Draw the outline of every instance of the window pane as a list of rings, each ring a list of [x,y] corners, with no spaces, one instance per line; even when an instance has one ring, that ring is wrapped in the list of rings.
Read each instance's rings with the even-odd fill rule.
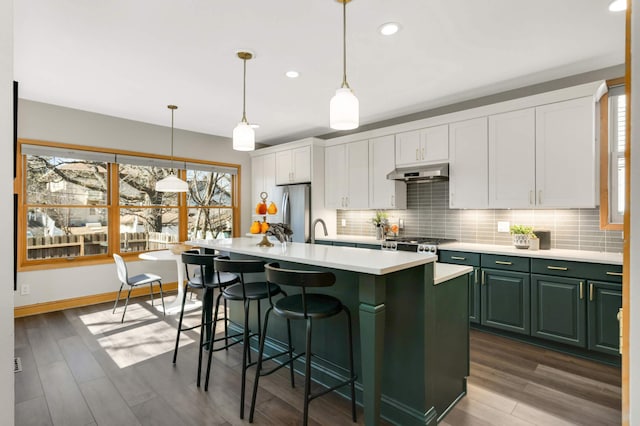
[[[170,243],[178,242],[179,212],[178,208],[120,208],[120,252],[137,252],[167,248]]]
[[[134,165],[126,164],[119,164],[118,169],[119,177],[120,205],[129,206],[174,206],[178,205],[178,193],[158,192],[155,189],[156,182],[167,176],[172,172],[177,174],[177,169],[162,168],[151,166]]]
[[[86,160],[46,156],[27,155],[26,186],[27,190],[26,203],[31,204],[64,205],[107,205],[107,186],[108,176],[106,163]]]
[[[189,183],[189,191],[187,195],[188,206],[231,206],[232,202],[232,175],[228,173],[222,173],[207,171],[187,170],[187,180]]]
[[[611,89],[610,95],[609,131],[609,217],[610,223],[614,223],[618,224],[623,223],[623,218],[625,199],[625,166],[624,155],[626,144],[626,98],[623,85]]]
[[[204,238],[208,239],[231,238],[233,226],[233,210],[230,208],[189,208],[188,235],[188,239],[200,239]]]
[[[36,259],[59,258],[97,255],[107,253],[108,249],[107,208],[29,208],[27,212],[27,259],[32,260]]]

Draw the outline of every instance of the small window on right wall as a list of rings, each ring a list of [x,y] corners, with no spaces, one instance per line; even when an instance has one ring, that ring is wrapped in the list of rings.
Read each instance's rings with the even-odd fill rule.
[[[610,230],[622,230],[625,204],[625,164],[626,124],[626,102],[624,78],[608,81],[608,93],[603,96],[600,103],[601,122],[600,171],[600,228]]]

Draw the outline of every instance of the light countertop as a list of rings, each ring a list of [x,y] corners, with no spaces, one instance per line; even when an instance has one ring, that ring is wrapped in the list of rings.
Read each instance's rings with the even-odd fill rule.
[[[315,240],[318,241],[322,240],[327,241],[331,241],[348,242],[366,244],[380,245],[382,241],[377,239],[374,237],[364,236],[348,235],[344,235],[330,234],[329,236],[325,236],[321,235],[316,235]]]
[[[590,251],[561,249],[539,250],[518,249],[513,246],[509,246],[488,244],[464,243],[455,242],[443,244],[439,246],[439,250],[450,250],[492,254],[501,254],[513,256],[573,261],[609,264],[622,265],[622,253],[611,253]]]
[[[436,262],[434,272],[434,285],[436,285],[457,277],[468,273],[473,271],[473,267],[464,265],[456,265],[452,264],[440,263]]]
[[[273,247],[258,247],[256,238],[232,238],[217,240],[195,240],[187,242],[187,244],[223,251],[311,265],[376,275],[382,275],[437,261],[436,255],[404,252],[384,251],[359,248],[297,243],[287,243],[285,247],[276,242]]]

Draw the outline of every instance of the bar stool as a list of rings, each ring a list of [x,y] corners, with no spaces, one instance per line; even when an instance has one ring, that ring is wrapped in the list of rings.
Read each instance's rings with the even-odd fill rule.
[[[184,291],[173,358],[173,364],[177,363],[176,362],[179,347],[180,333],[200,327],[201,329],[198,367],[197,386],[199,387],[200,383],[202,360],[202,349],[204,344],[212,346],[210,340],[214,340],[215,329],[211,331],[211,339],[207,339],[205,344],[204,336],[205,332],[213,322],[206,320],[207,309],[211,313],[211,307],[209,302],[212,298],[211,292],[217,288],[221,290],[227,286],[237,283],[239,279],[237,275],[228,273],[218,274],[214,274],[214,260],[217,256],[213,254],[202,254],[197,250],[190,250],[182,253],[181,257],[185,267],[185,276],[187,281],[184,287]],[[200,324],[188,327],[183,327],[184,308],[187,295],[187,289],[201,289],[205,291],[203,298],[203,305],[201,313],[201,320]],[[225,336],[219,339],[225,339],[225,343],[228,343],[227,339],[236,336],[229,336],[227,329],[227,312],[225,303],[224,317],[225,321]],[[191,273],[188,266],[196,266],[195,270]],[[218,304],[220,300],[219,296],[216,302]]]
[[[271,303],[271,298],[279,294],[287,295],[277,284],[269,284],[263,281],[259,282],[246,282],[244,274],[255,273],[264,273],[264,262],[260,260],[232,260],[227,257],[220,256],[215,259],[214,266],[217,274],[236,274],[239,278],[239,283],[224,288],[220,293],[225,300],[236,301],[243,301],[244,307],[243,340],[242,380],[241,389],[240,418],[244,419],[244,409],[246,378],[246,370],[257,362],[251,362],[250,349],[250,339],[256,335],[260,339],[261,325],[261,312],[260,301],[268,298]],[[251,333],[249,328],[250,301],[257,301],[258,333]],[[209,351],[205,384],[205,391],[208,390],[212,356],[213,351]],[[290,356],[293,352],[291,345],[291,336],[290,325],[288,321],[288,334],[289,342],[288,350],[284,352]],[[214,319],[214,330],[217,319],[218,302],[216,305]],[[292,387],[294,384],[293,369],[291,369],[291,375]]]
[[[255,380],[253,389],[249,422],[253,421],[260,375],[269,375],[288,363],[293,367],[292,361],[305,354],[305,380],[303,424],[306,426],[308,422],[308,408],[310,401],[329,392],[346,385],[350,385],[352,412],[352,420],[356,422],[355,380],[351,317],[349,309],[342,304],[340,300],[330,295],[306,292],[308,288],[332,286],[336,280],[335,274],[329,272],[290,270],[280,268],[279,264],[274,262],[264,266],[268,285],[294,286],[301,288],[301,293],[279,299],[275,304],[271,304],[266,313],[260,341]],[[332,387],[315,394],[311,394],[311,357],[312,321],[331,317],[344,311],[346,315],[348,328],[348,345],[350,369],[350,378]],[[262,367],[264,347],[269,318],[272,312],[278,316],[290,320],[306,320],[306,343],[305,352],[292,356],[286,361],[270,370],[263,372]]]

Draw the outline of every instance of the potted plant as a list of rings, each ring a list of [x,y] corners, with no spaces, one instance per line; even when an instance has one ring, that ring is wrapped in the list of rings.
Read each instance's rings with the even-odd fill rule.
[[[529,248],[530,243],[529,239],[535,237],[532,226],[520,225],[512,225],[510,228],[510,233],[512,233],[513,243],[516,248],[525,249]]]
[[[384,230],[387,224],[388,216],[386,212],[378,210],[375,214],[376,215],[372,218],[372,222],[376,228],[376,239],[380,240],[384,238]]]

